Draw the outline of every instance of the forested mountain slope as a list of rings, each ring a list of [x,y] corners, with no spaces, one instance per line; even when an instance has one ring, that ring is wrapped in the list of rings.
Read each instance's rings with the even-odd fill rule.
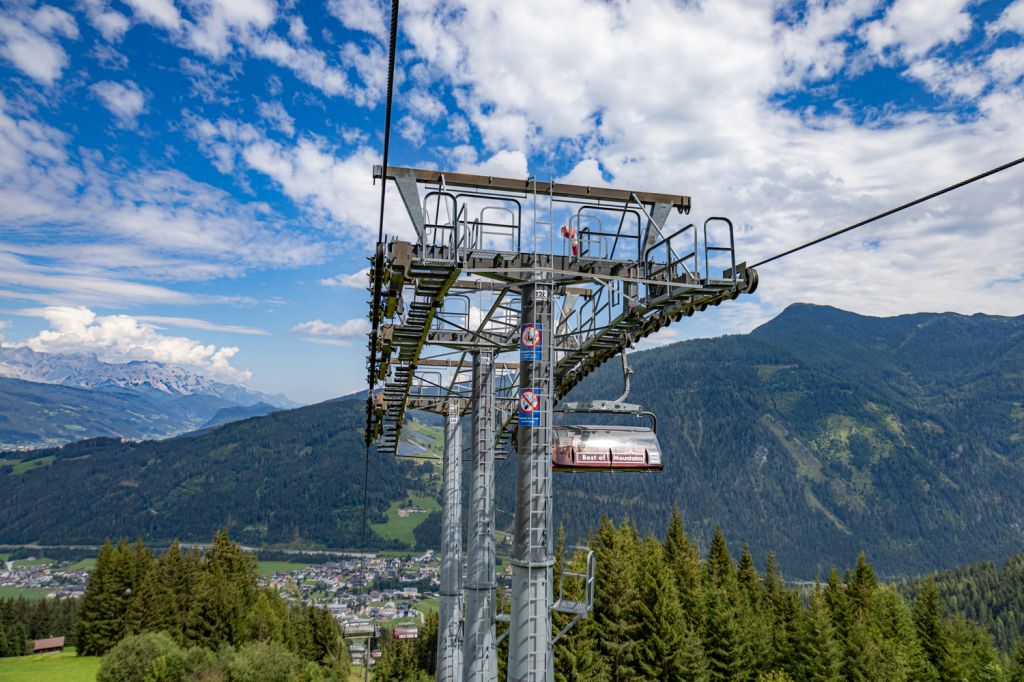
[[[31,453],[36,467],[24,472],[9,466],[0,469],[0,542],[69,544],[102,542],[106,537],[141,536],[149,540],[203,540],[227,525],[236,539],[245,544],[317,543],[325,546],[358,548],[361,541],[364,451],[360,430],[364,418],[363,401],[333,401],[228,424],[197,435],[137,443],[108,439],[95,439]],[[371,450],[369,476],[370,523],[380,519],[391,502],[422,485],[431,468],[387,459]],[[382,544],[371,532],[371,543]]]
[[[921,593],[926,582],[930,577],[948,612],[977,623],[990,632],[996,645],[1005,652],[1010,652],[1024,632],[1024,553],[1012,557],[1001,567],[990,561],[973,563],[921,577],[901,581],[897,586],[908,598],[914,598]]]
[[[1024,339],[1024,318],[924,314],[881,319],[815,306],[795,305],[751,334],[685,342],[633,354],[633,400],[656,412],[666,465],[662,474],[558,474],[554,486],[554,515],[571,537],[586,538],[604,513],[616,519],[628,517],[644,532],[662,533],[671,508],[678,505],[690,529],[706,547],[718,524],[737,542],[748,540],[755,557],[775,551],[787,577],[825,577],[831,565],[850,565],[862,549],[883,576],[915,574],[981,560],[1001,561],[1024,549]],[[358,546],[361,518],[363,401],[350,399],[277,413],[162,442],[128,443],[104,439],[31,454],[34,460],[0,468],[0,541],[68,543],[139,534],[150,540],[206,537],[225,523],[243,544],[273,544],[308,541],[338,547]],[[380,522],[390,502],[411,491],[434,494],[426,470],[371,455],[371,512]],[[609,363],[580,386],[572,397],[615,397],[622,390],[618,363]],[[513,462],[499,466],[497,526],[507,529],[514,507]]]
[[[571,538],[586,535],[602,514],[631,518],[641,530],[661,533],[669,511],[677,504],[692,531],[706,543],[719,523],[729,537],[748,540],[757,557],[775,550],[787,575],[808,578],[826,575],[831,564],[848,565],[863,549],[883,575],[917,573],[982,559],[1003,560],[1024,546],[1024,319],[933,313],[874,319],[827,307],[797,304],[749,335],[683,342],[631,355],[633,390],[630,399],[656,412],[666,465],[662,474],[557,474],[554,492],[556,521],[564,524]],[[582,384],[571,397],[614,397],[621,391],[621,372],[611,362]],[[507,481],[499,486],[501,508],[512,509],[512,490]]]

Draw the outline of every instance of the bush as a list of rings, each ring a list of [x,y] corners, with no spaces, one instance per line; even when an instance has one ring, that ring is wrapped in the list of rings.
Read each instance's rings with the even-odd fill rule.
[[[184,652],[166,632],[151,632],[125,638],[104,656],[96,678],[97,682],[139,682],[146,679],[154,660],[161,658],[184,656]],[[174,678],[161,678],[167,680]]]
[[[228,677],[231,682],[318,682],[324,679],[321,668],[316,663],[309,663],[277,642],[251,642],[240,647],[226,660]]]
[[[199,680],[206,682],[224,682],[227,678],[222,666],[219,662],[217,656],[209,650],[199,647],[193,647],[187,650],[180,649],[160,656],[153,660],[149,668],[144,682],[193,682]]]

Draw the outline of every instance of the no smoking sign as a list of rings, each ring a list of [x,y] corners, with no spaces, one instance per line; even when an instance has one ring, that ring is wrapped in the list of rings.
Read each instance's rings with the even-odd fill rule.
[[[537,427],[541,425],[540,417],[541,413],[541,401],[540,390],[536,388],[524,388],[520,391],[519,400],[518,425],[522,426]]]
[[[520,334],[520,361],[540,361],[542,357],[543,331],[543,325],[539,323],[529,323],[521,325]]]

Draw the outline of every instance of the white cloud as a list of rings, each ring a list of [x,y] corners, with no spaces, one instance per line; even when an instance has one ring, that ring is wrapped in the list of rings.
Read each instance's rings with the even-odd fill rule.
[[[403,94],[404,106],[418,117],[428,121],[437,121],[448,113],[444,104],[435,96],[429,93],[419,89],[415,89],[410,92]]]
[[[132,8],[135,16],[138,20],[171,30],[175,30],[179,28],[182,22],[180,13],[171,0],[124,0]]]
[[[307,26],[301,16],[295,16],[288,19],[289,27],[289,35],[295,42],[300,43],[308,42],[309,39]]]
[[[328,0],[327,5],[329,12],[348,28],[353,30],[366,32],[383,41],[388,40],[385,9],[382,4],[376,0]]]
[[[154,316],[138,315],[134,318],[142,322],[151,323],[155,326],[164,325],[218,332],[247,335],[264,336],[270,336],[269,332],[263,329],[242,325],[236,325],[222,324],[200,319],[184,317],[164,316]]]
[[[267,121],[280,131],[289,136],[293,136],[295,132],[294,120],[285,109],[282,103],[276,101],[272,102],[260,102],[258,109],[259,116]]]
[[[1014,32],[1024,35],[1024,0],[1017,0],[1006,7],[997,20],[987,25],[986,29],[989,34],[996,34],[1007,31]]]
[[[1000,49],[992,53],[986,63],[986,67],[992,78],[999,83],[1011,86],[1024,76],[1024,44],[1013,47]]]
[[[331,287],[340,287],[362,289],[366,289],[369,283],[369,268],[365,268],[361,270],[350,274],[341,273],[333,277],[320,279],[318,284]]]
[[[307,340],[315,342],[322,342],[346,345],[350,342],[364,338],[370,331],[370,323],[364,318],[357,318],[338,324],[330,323],[317,319],[297,324],[290,330],[294,333],[301,335]]]
[[[186,303],[214,299],[132,280],[142,278],[167,282],[236,277],[255,267],[294,267],[321,260],[325,246],[301,234],[259,202],[241,203],[225,192],[175,171],[144,168],[134,170],[108,169],[103,158],[91,149],[79,148],[80,161],[69,159],[67,135],[55,129],[9,113],[0,95],[0,224],[4,225],[0,253],[0,287],[29,300],[111,305],[138,302]],[[39,243],[41,233],[60,237],[56,243]]]
[[[118,120],[121,125],[127,127],[135,127],[137,117],[146,111],[146,94],[132,81],[128,80],[121,83],[110,81],[101,81],[90,86],[90,90],[99,98],[104,107],[108,109]]]
[[[374,41],[362,48],[352,43],[346,44],[336,53],[327,53],[311,46],[304,22],[298,15],[284,18],[288,28],[288,39],[276,34],[273,29],[278,17],[278,3],[274,0],[187,0],[188,18],[184,18],[171,0],[125,0],[133,7],[135,19],[165,29],[176,44],[216,61],[222,61],[232,54],[252,55],[292,71],[296,77],[327,95],[349,98],[359,106],[374,106],[381,98],[386,78],[386,69],[382,64],[384,49]],[[219,99],[205,82],[199,92],[206,100]],[[355,72],[355,79],[349,79],[349,71]],[[292,3],[284,3],[287,8],[292,8]]]
[[[424,124],[419,120],[411,116],[404,116],[398,122],[397,128],[400,136],[415,146],[421,146],[425,140],[426,132]]]
[[[221,59],[229,53],[236,39],[247,40],[251,32],[265,30],[274,22],[276,15],[276,3],[271,0],[201,0],[193,2],[193,13],[196,23],[187,28],[188,40],[192,47],[201,53],[216,59]]]
[[[231,364],[231,360],[240,350],[236,347],[219,347],[183,337],[162,335],[153,328],[128,315],[98,315],[87,307],[46,307],[37,313],[49,323],[49,328],[16,345],[28,347],[37,352],[64,353],[95,353],[100,360],[113,363],[121,363],[136,360],[148,360],[194,368],[212,378],[233,382],[248,382],[251,378],[251,371],[238,369]]]
[[[331,96],[348,96],[358,92],[349,82],[344,71],[328,64],[327,59],[323,52],[309,47],[297,47],[276,36],[268,36],[253,41],[249,46],[254,54],[293,71],[298,78]]]
[[[29,77],[45,85],[52,85],[59,77],[68,63],[68,57],[58,41],[59,37],[78,38],[77,26],[72,16],[63,10],[45,5],[34,10],[22,9],[0,14],[0,55]]]
[[[379,188],[372,182],[372,167],[380,162],[377,152],[367,147],[360,147],[347,156],[339,156],[320,140],[306,137],[293,144],[283,144],[268,138],[251,126],[227,119],[221,119],[214,123],[203,119],[191,121],[190,132],[223,172],[230,172],[240,161],[247,168],[267,176],[278,184],[282,192],[297,204],[332,220],[357,238],[362,245],[375,242],[379,208]],[[384,229],[390,234],[408,238],[413,234],[410,222],[399,201],[392,201],[387,204]]]
[[[883,58],[888,50],[894,51],[909,61],[923,56],[936,46],[959,42],[967,37],[972,25],[971,14],[966,10],[969,0],[931,0],[924,2],[917,0],[896,0],[882,19],[866,24],[861,35],[872,51]]]
[[[800,24],[779,24],[775,6],[727,0],[711,3],[501,2],[452,0],[436,4],[414,4],[403,17],[403,32],[435,81],[418,87],[449,88],[497,163],[523,153],[555,165],[576,165],[568,175],[578,181],[597,181],[599,169],[612,186],[687,194],[695,198],[692,216],[672,216],[670,227],[724,213],[735,220],[738,257],[750,262],[995,165],[1024,145],[1024,94],[1011,78],[1016,69],[1014,54],[999,55],[1003,81],[986,76],[997,64],[979,70],[987,83],[975,79],[980,66],[955,66],[947,79],[935,63],[904,74],[903,78],[929,78],[931,87],[971,98],[980,114],[965,120],[946,109],[908,112],[880,105],[875,115],[822,114],[784,109],[774,97],[851,67],[857,58],[846,45],[875,10],[873,2],[810,2]],[[1020,315],[1024,292],[1019,265],[1024,256],[1024,240],[1006,239],[1006,230],[1024,221],[1024,202],[1018,169],[912,211],[765,267],[756,299],[763,317],[798,299],[828,303],[875,315],[938,309]],[[876,46],[917,62],[934,46],[961,39],[972,23],[961,3],[942,2],[918,26],[907,23],[913,14],[900,3],[878,23],[892,32]],[[476,149],[463,144],[449,151],[449,164],[468,170],[480,166]],[[500,174],[521,175],[526,164],[504,163]]]
[[[844,37],[852,30],[855,23],[869,15],[878,7],[879,0],[842,0],[826,3],[819,0],[813,0],[805,6],[800,22],[778,26],[776,38],[781,55],[787,84],[795,87],[806,81],[814,81],[826,79],[838,72],[847,64],[848,46]]]
[[[503,177],[527,179],[528,175],[528,166],[525,154],[518,150],[501,150],[482,162],[461,165],[457,170],[464,172]]]
[[[914,62],[906,71],[905,75],[915,78],[923,82],[929,90],[941,95],[949,95],[960,98],[973,99],[979,96],[989,83],[989,76],[966,63],[954,64],[938,58],[932,58]]]
[[[604,180],[603,175],[597,160],[592,158],[588,158],[580,160],[569,173],[558,180],[561,182],[589,186],[607,186],[608,183]]]
[[[118,42],[124,35],[130,26],[129,18],[115,10],[111,9],[109,0],[79,0],[79,4],[85,12],[88,20],[105,39],[110,42]]]

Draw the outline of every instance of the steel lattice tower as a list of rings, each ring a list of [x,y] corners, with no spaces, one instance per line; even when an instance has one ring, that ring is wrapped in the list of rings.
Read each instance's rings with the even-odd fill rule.
[[[586,551],[585,572],[563,572],[563,578],[581,580],[583,598],[572,599],[552,585],[552,431],[554,406],[589,373],[654,331],[757,288],[757,273],[735,259],[732,224],[725,218],[709,218],[702,224],[669,225],[672,214],[689,214],[690,197],[404,168],[377,166],[374,177],[396,185],[415,233],[413,241],[395,240],[379,245],[386,257],[369,275],[382,283],[380,298],[370,303],[380,329],[374,355],[367,437],[384,453],[408,457],[410,446],[400,438],[408,408],[445,416],[441,566],[437,680],[495,681],[497,641],[509,638],[508,681],[553,679],[554,643],[565,631],[552,636],[551,611],[586,619],[593,603],[593,554]],[[516,445],[516,506],[513,524],[511,603],[509,612],[496,608],[494,487],[495,461]],[[460,422],[471,422],[470,486],[466,577],[462,580],[462,454]],[[498,638],[497,623],[509,624]]]

